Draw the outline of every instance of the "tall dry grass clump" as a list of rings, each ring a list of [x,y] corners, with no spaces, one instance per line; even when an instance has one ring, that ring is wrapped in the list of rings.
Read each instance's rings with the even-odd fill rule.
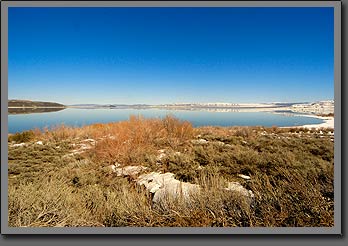
[[[99,160],[109,163],[115,162],[119,162],[123,164],[142,164],[149,155],[156,153],[159,148],[169,145],[173,148],[185,142],[193,137],[193,127],[188,121],[181,121],[171,116],[167,116],[162,119],[146,119],[140,116],[131,116],[129,120],[110,124],[107,124],[108,130],[108,136],[97,143],[93,152],[94,157]]]

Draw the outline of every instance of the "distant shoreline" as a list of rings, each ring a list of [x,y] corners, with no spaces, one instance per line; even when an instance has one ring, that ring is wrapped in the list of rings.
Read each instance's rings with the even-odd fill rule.
[[[39,106],[35,106],[27,107],[29,106],[21,107],[16,107],[10,106],[7,108],[11,109],[9,108],[67,108],[67,106],[43,106],[45,107]]]

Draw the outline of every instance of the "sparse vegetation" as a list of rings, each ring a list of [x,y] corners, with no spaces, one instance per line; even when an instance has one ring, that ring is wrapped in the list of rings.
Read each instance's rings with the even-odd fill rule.
[[[334,159],[333,129],[325,129],[245,127],[207,127],[193,128],[189,122],[184,122],[170,116],[163,119],[147,119],[133,116],[127,121],[104,124],[95,124],[79,128],[60,126],[40,132],[20,133],[9,136],[8,174],[9,226],[13,227],[24,226],[108,226],[148,226],[152,227],[167,226],[208,226],[277,227],[290,226],[302,227],[334,226],[334,191],[333,187]],[[172,172],[182,181],[200,184],[203,192],[195,196],[189,205],[178,200],[173,201],[166,208],[152,204],[150,194],[144,189],[125,177],[119,177],[108,171],[107,166],[119,162],[122,166],[131,165],[144,165],[152,171]],[[218,188],[231,181],[238,181],[255,194],[254,202],[250,204],[242,197]],[[26,146],[14,147],[12,141],[17,143],[26,142]],[[159,161],[158,150],[165,150],[165,155]],[[82,152],[71,154],[79,146],[85,147]],[[248,180],[240,178],[238,174],[248,175],[252,178]],[[90,139],[97,140],[94,144],[86,144]],[[43,141],[42,145],[34,143],[39,140]]]
[[[12,142],[13,141],[17,143],[28,142],[34,139],[35,137],[35,135],[33,131],[25,131],[21,133],[16,133],[8,137],[8,142]]]
[[[334,113],[330,113],[326,114],[317,114],[318,116],[325,117],[334,117]]]

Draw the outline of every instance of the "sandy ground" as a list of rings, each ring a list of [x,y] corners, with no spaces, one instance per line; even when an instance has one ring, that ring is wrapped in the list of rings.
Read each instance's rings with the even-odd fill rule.
[[[298,127],[313,128],[317,129],[322,128],[334,128],[334,117],[325,117],[313,115],[300,115],[303,117],[309,117],[316,118],[324,120],[324,122],[319,124],[315,124],[307,125],[295,126]]]
[[[312,128],[317,128],[315,129],[322,128],[334,128],[334,117],[325,117],[315,116],[316,118],[323,119],[324,121],[324,122],[320,124],[304,125],[301,127]]]

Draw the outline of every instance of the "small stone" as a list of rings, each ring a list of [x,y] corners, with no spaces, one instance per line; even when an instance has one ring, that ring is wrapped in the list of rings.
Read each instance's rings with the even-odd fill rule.
[[[227,189],[226,187],[225,190],[237,192],[247,197],[254,197],[254,195],[251,190],[248,190],[242,186],[239,182],[230,182],[229,181]]]
[[[157,156],[157,161],[161,161],[165,156],[166,158],[166,154],[162,153],[161,154]]]
[[[195,144],[206,144],[209,142],[207,140],[203,139],[200,139],[196,140],[192,140],[191,142]]]
[[[18,143],[20,144],[13,144],[13,147],[19,147],[27,145],[24,143]]]
[[[250,177],[250,176],[245,175],[241,174],[238,174],[238,177],[248,180],[252,179]]]

